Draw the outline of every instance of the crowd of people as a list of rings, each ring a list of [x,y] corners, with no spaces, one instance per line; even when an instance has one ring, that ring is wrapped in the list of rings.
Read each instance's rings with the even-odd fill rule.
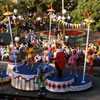
[[[38,14],[36,12],[32,13],[33,12],[29,12],[25,15],[21,14],[20,16],[22,17],[19,19],[17,19],[17,31],[19,32],[23,32],[29,29],[31,29],[35,31],[39,31],[37,30],[41,31],[48,30],[49,29],[48,25],[49,27],[49,21],[48,20],[49,16],[48,13],[45,12],[41,14],[42,13]],[[1,33],[6,32],[10,32],[9,27],[9,23],[6,21],[0,21],[0,31]],[[16,25],[15,18],[14,20],[12,15],[10,19],[11,19],[11,26],[12,28],[16,27]],[[23,20],[27,20],[28,21],[23,21]],[[34,17],[36,18],[33,18]],[[30,20],[31,19],[33,20]]]
[[[78,65],[82,65],[84,64],[85,52],[86,51],[85,48],[81,48],[78,46],[77,45],[73,47],[68,44],[65,43],[64,40],[63,34],[61,33],[59,33],[59,35],[57,30],[59,29],[58,25],[53,26],[54,36],[53,40],[49,42],[50,41],[44,41],[41,37],[40,33],[36,33],[36,31],[47,30],[48,30],[48,20],[49,16],[48,13],[46,13],[44,12],[41,17],[41,14],[37,15],[36,13],[28,13],[26,16],[22,15],[22,18],[29,19],[33,17],[34,16],[38,17],[32,21],[31,21],[20,23],[21,22],[20,20],[22,19],[19,19],[17,23],[18,31],[22,31],[22,35],[24,33],[25,37],[24,35],[25,40],[24,42],[20,42],[20,38],[19,36],[19,40],[15,41],[17,40],[14,41],[14,45],[11,42],[10,44],[5,46],[1,44],[0,49],[0,60],[5,60],[14,61],[14,55],[13,57],[14,52],[15,52],[17,59],[15,60],[20,61],[29,62],[27,63],[28,67],[28,71],[29,69],[30,63],[32,60],[32,67],[34,64],[34,62],[40,61],[46,64],[47,63],[52,63],[53,61],[57,61],[57,52],[60,51],[64,52],[66,61],[66,64],[71,64],[71,70],[70,72],[72,75],[73,71],[76,75],[77,77],[77,67]],[[88,48],[87,59],[87,63],[90,67],[88,74],[92,74],[93,66],[99,66],[100,64],[100,49],[98,44],[98,47],[91,43]],[[4,28],[5,30],[7,27],[7,32],[9,32],[9,26],[8,22],[3,22],[0,24],[1,32],[4,32]],[[15,23],[12,17],[11,18],[11,24],[12,28],[15,27]],[[59,64],[55,63],[56,68]],[[60,72],[62,71],[58,69],[58,72]],[[1,41],[2,43],[2,38]],[[33,71],[33,66],[32,69]],[[58,17],[57,15],[56,17]],[[12,47],[14,46],[14,48]]]
[[[49,45],[49,41],[45,41],[41,39],[41,37],[39,33],[37,34],[33,31],[30,30],[30,33],[25,34],[25,39],[24,43],[19,43],[20,39],[14,43],[14,51],[16,52],[17,60],[18,61],[22,61],[27,62],[28,60],[28,66],[30,65],[31,57],[32,59],[32,64],[34,64],[34,62],[42,61],[46,64],[49,60],[49,63],[51,63],[55,60],[56,56],[56,52],[57,53],[59,48],[64,52],[66,61],[66,64],[71,64],[71,69],[70,73],[76,73],[76,77],[77,75],[77,67],[78,65],[82,65],[84,64],[85,50],[86,52],[85,48],[81,48],[78,46],[74,47],[74,48],[66,44],[65,43],[61,37],[61,36],[58,35],[57,38],[55,36],[53,39],[50,43],[50,47]],[[90,67],[88,74],[92,72],[90,71],[93,70],[93,66],[99,66],[100,64],[100,53],[99,46],[97,47],[92,43],[90,44],[89,44],[87,56],[87,63]],[[0,60],[5,60],[14,61],[13,50],[13,46],[11,42],[10,44],[5,46],[1,45],[0,48]],[[28,68],[29,70],[29,67]],[[33,70],[33,67],[32,68]]]
[[[78,71],[78,66],[83,66],[84,64],[84,62],[86,50],[85,48],[81,48],[77,45],[73,47],[68,44],[64,41],[62,37],[63,35],[61,34],[55,35],[53,39],[50,41],[45,41],[41,39],[41,36],[38,32],[38,34],[33,30],[28,30],[30,31],[26,31],[24,38],[25,39],[24,42],[20,42],[20,37],[15,38],[14,41],[14,45],[11,41],[11,43],[7,45],[1,45],[0,48],[0,60],[3,61],[7,60],[5,61],[15,62],[15,58],[17,62],[23,62],[28,65],[27,66],[28,71],[31,70],[35,70],[34,69],[34,63],[36,62],[40,62],[43,66],[43,70],[39,71],[38,72],[39,68],[37,68],[37,73],[39,80],[37,80],[35,79],[36,82],[40,82],[39,83],[40,88],[38,96],[46,96],[45,81],[45,77],[46,79],[44,72],[45,74],[47,67],[48,69],[48,64],[53,63],[55,68],[57,72],[57,76],[58,78],[62,78],[63,76],[63,71],[65,71],[65,68],[70,65],[70,71],[69,73],[74,75],[77,79],[78,78],[78,74],[77,69]],[[92,77],[93,77],[93,67],[96,66],[100,66],[100,49],[99,45],[97,46],[96,46],[92,43],[89,44],[86,60],[87,58],[87,65],[89,66],[89,70],[85,73],[88,75]],[[32,67],[31,65],[29,64],[32,64]],[[31,67],[31,69],[30,69],[30,65]],[[15,52],[15,56],[14,54]]]

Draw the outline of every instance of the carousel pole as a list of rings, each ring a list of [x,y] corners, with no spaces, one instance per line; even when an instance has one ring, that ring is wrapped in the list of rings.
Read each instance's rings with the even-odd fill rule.
[[[50,54],[50,49],[51,37],[51,22],[52,14],[54,11],[52,7],[46,11],[50,12],[49,13],[50,18],[49,31],[49,39],[48,52],[48,65],[50,61],[50,56],[49,52]]]
[[[87,54],[88,49],[89,37],[90,24],[91,23],[95,22],[94,21],[92,18],[88,18],[88,19],[83,20],[88,23],[87,38],[86,45],[85,60],[84,63],[84,67],[83,74],[82,83],[85,83],[85,78],[86,66]]]
[[[15,62],[16,72],[18,72],[18,70],[16,64],[16,56],[15,52],[14,43],[12,32],[10,19],[10,16],[14,14],[13,13],[8,11],[2,15],[8,16],[9,25],[11,38],[13,51],[14,60]]]

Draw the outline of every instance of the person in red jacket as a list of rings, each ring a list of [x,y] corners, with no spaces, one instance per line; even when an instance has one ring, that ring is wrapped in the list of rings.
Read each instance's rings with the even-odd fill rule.
[[[55,61],[55,65],[58,75],[59,78],[63,77],[62,76],[62,72],[65,68],[66,63],[65,54],[61,48],[62,47],[58,47],[57,52],[56,50],[56,55],[54,59]]]

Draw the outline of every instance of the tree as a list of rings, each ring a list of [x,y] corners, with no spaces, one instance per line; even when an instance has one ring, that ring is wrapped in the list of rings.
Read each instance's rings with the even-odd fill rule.
[[[44,10],[43,8],[47,7],[46,6],[46,4],[51,3],[54,1],[57,1],[55,0],[21,0],[17,1],[20,2],[18,3],[27,7],[31,10],[36,12],[40,12],[39,13]],[[44,7],[44,6],[45,6],[46,7]]]
[[[13,4],[12,0],[0,0],[0,21],[4,18],[3,13],[7,11],[8,10],[12,11],[13,10],[14,2]],[[12,5],[13,5],[13,6],[12,7]]]
[[[100,15],[99,17],[100,13],[100,1],[98,0],[80,0],[82,1],[78,0],[78,4],[76,8],[72,11],[70,15],[71,15],[71,21],[74,23],[83,23],[85,18],[91,17],[95,19],[93,20],[97,21],[95,23],[91,25],[91,28],[95,30],[100,30]],[[90,17],[89,15],[90,13]],[[86,13],[88,14],[85,14]]]

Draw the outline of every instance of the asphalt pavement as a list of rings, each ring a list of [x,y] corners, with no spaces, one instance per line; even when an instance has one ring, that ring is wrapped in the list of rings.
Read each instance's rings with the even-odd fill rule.
[[[94,67],[93,71],[94,77],[92,77],[93,86],[87,90],[82,91],[78,92],[74,92],[58,93],[54,93],[47,91],[47,94],[45,98],[44,99],[45,100],[100,100],[100,68],[98,67]],[[38,92],[39,91],[34,91],[28,92],[30,91],[24,91],[16,89],[11,86],[11,82],[7,82],[7,83],[0,84],[0,100],[14,100],[16,100],[15,99],[13,98],[18,98],[20,99],[16,99],[17,100],[44,100],[41,98],[40,98],[37,96]],[[78,72],[81,73],[83,72],[83,66],[79,66],[78,68]],[[69,72],[70,70],[70,66],[66,66],[66,71]],[[87,65],[86,71],[88,70],[88,66]],[[5,67],[6,69],[6,64]]]

